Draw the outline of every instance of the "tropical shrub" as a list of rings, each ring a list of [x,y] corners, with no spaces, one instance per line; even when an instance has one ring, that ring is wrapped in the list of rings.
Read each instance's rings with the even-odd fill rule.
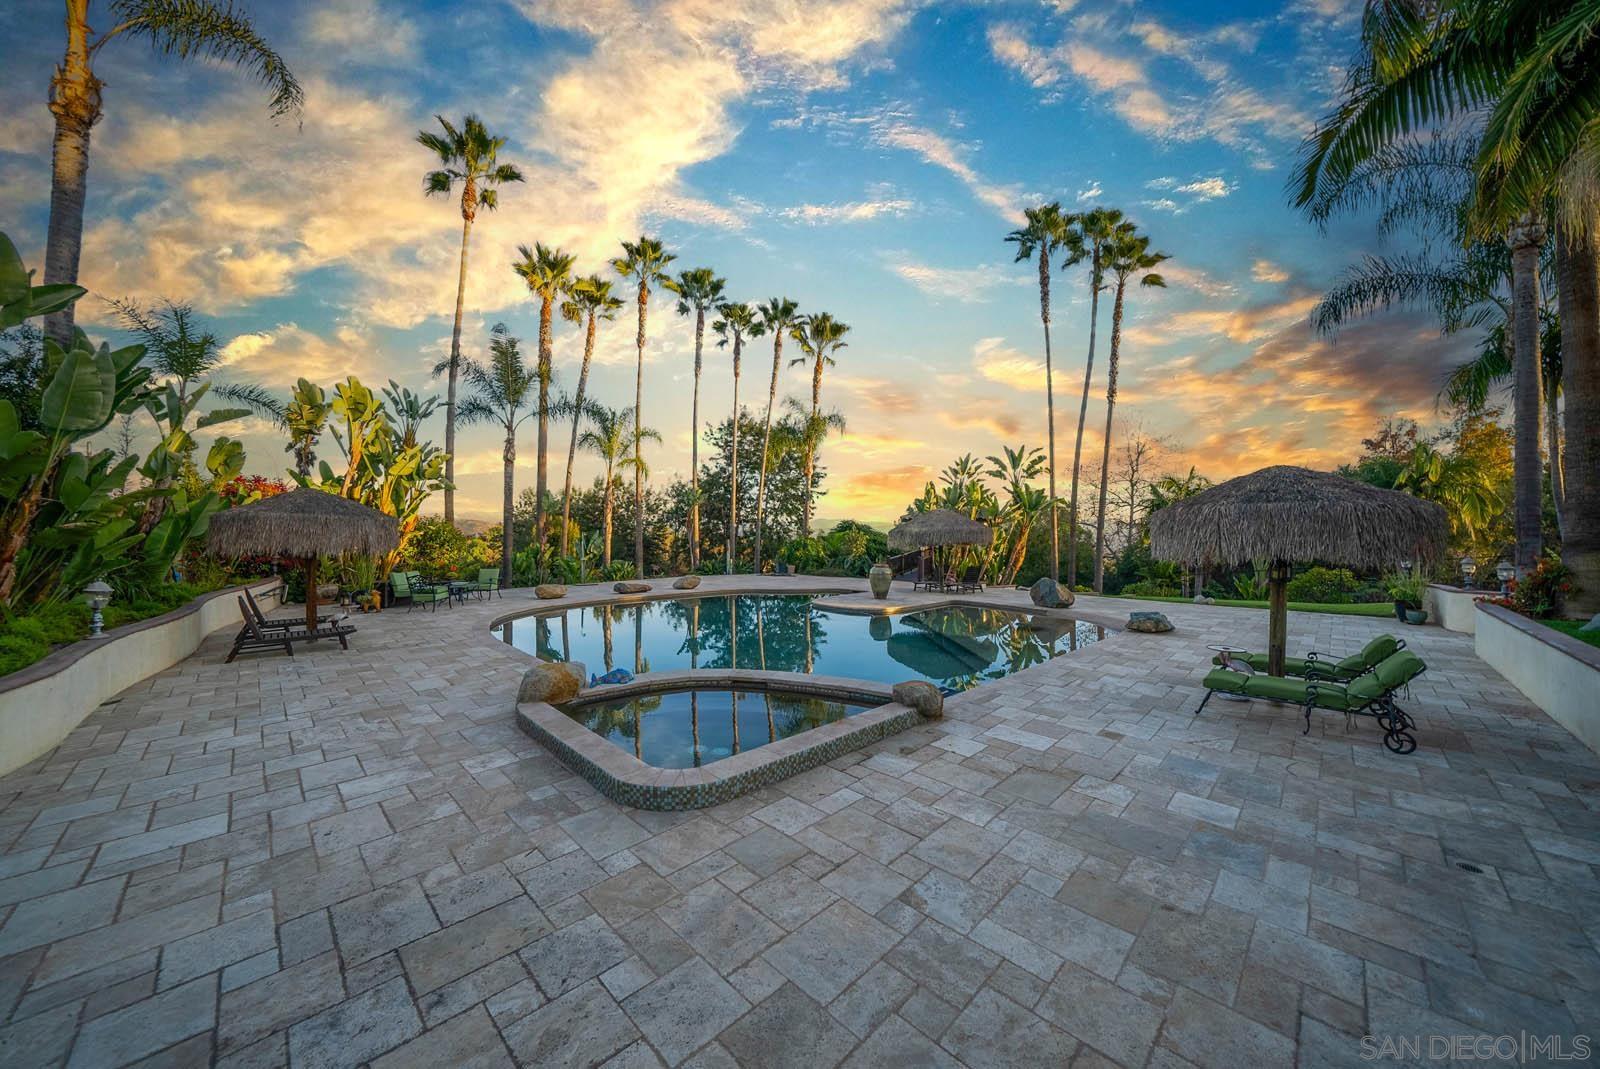
[[[1541,619],[1560,615],[1567,596],[1574,590],[1570,571],[1557,557],[1548,556],[1541,559],[1533,570],[1520,579],[1510,581],[1507,596],[1488,599],[1492,602],[1527,616]]]
[[[1160,579],[1147,579],[1137,581],[1124,585],[1120,592],[1123,596],[1136,597],[1178,597],[1180,593],[1179,587]]]
[[[1390,575],[1385,582],[1385,587],[1390,599],[1412,608],[1420,608],[1422,603],[1427,584],[1426,579],[1421,576]]]
[[[1319,565],[1310,568],[1292,577],[1287,584],[1286,593],[1289,601],[1312,603],[1344,604],[1353,602],[1355,593],[1361,588],[1361,583],[1350,570],[1329,568]]]

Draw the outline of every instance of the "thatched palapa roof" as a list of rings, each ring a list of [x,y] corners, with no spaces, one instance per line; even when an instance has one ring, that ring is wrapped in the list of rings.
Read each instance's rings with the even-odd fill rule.
[[[1291,466],[1273,466],[1223,483],[1155,512],[1150,520],[1152,554],[1158,559],[1210,566],[1234,566],[1257,560],[1321,561],[1340,566],[1383,568],[1402,560],[1434,558],[1443,550],[1447,533],[1447,516],[1442,506],[1398,491],[1381,489],[1343,476]]]
[[[397,519],[344,497],[314,489],[302,488],[215,514],[209,524],[208,550],[219,557],[272,556],[302,560],[351,552],[376,556],[396,549],[399,539]]]
[[[894,527],[887,536],[888,545],[894,549],[911,550],[932,546],[959,545],[987,545],[993,541],[993,531],[986,524],[954,511],[941,509],[916,514]]]

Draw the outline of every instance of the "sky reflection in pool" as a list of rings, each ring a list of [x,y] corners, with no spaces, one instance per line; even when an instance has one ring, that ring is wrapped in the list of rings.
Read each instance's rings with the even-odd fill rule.
[[[653,767],[674,769],[696,767],[863,712],[868,707],[790,692],[749,692],[726,689],[698,689],[619,699],[568,710],[566,715]]]
[[[578,660],[594,675],[620,666],[637,673],[662,670],[738,668],[823,674],[887,683],[923,678],[953,692],[1030,667],[1103,638],[1103,628],[1083,621],[1041,619],[1037,628],[1024,613],[956,606],[894,616],[871,617],[818,610],[807,596],[746,594],[579,607],[508,622],[500,631],[501,639],[545,660]]]

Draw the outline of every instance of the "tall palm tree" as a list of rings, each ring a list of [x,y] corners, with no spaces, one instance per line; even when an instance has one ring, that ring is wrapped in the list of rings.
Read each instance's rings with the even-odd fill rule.
[[[1044,333],[1046,384],[1050,520],[1051,537],[1050,574],[1053,580],[1059,580],[1059,530],[1056,485],[1057,470],[1053,400],[1053,373],[1050,334],[1050,262],[1053,254],[1066,246],[1074,217],[1063,213],[1058,202],[1024,210],[1026,226],[1010,233],[1005,240],[1017,244],[1016,261],[1038,258],[1040,312]]]
[[[763,331],[762,323],[751,306],[745,303],[725,302],[717,307],[719,318],[711,325],[719,338],[718,347],[732,347],[733,394],[731,427],[730,499],[725,574],[733,574],[737,550],[739,478],[738,474],[740,410],[738,396],[741,368],[742,347],[746,339],[759,336]]]
[[[540,302],[538,364],[538,413],[534,537],[536,542],[542,542],[548,484],[548,429],[550,409],[549,387],[553,373],[553,323],[557,301],[566,296],[573,282],[572,268],[577,256],[536,242],[533,250],[522,244],[518,248],[520,259],[513,263],[513,268]]]
[[[665,282],[668,278],[667,267],[677,256],[666,252],[660,240],[641,235],[637,242],[622,241],[624,256],[612,259],[612,267],[619,275],[636,283],[637,335],[636,392],[634,414],[634,425],[642,428],[642,382],[648,306],[651,287]],[[643,483],[647,470],[642,457],[642,436],[634,436],[635,556],[635,566],[639,578],[645,577],[644,540],[644,496]]]
[[[508,585],[512,582],[514,546],[514,468],[516,457],[516,428],[534,412],[521,413],[537,381],[542,388],[537,371],[528,367],[522,357],[520,339],[511,335],[503,322],[492,327],[489,360],[483,364],[469,360],[463,363],[462,373],[471,392],[459,407],[458,418],[461,424],[493,423],[504,429],[501,584]],[[540,528],[535,524],[535,539],[537,543]]]
[[[1068,253],[1063,267],[1071,267],[1087,259],[1090,265],[1091,315],[1088,353],[1075,443],[1069,505],[1068,586],[1075,586],[1077,565],[1078,499],[1081,469],[1081,453],[1095,355],[1099,296],[1105,285],[1105,253],[1123,220],[1123,213],[1116,209],[1098,207],[1074,217],[1074,222],[1068,233]]]
[[[837,409],[824,411],[817,406],[814,398],[810,408],[799,398],[791,396],[786,398],[785,405],[793,420],[794,449],[799,453],[806,490],[802,503],[802,537],[809,537],[814,497],[814,479],[817,456],[823,443],[833,433],[843,434],[847,428],[845,417]]]
[[[638,445],[639,438],[647,438],[660,442],[661,435],[649,427],[636,434],[632,410],[596,406],[591,415],[592,427],[580,436],[580,445],[600,458],[605,466],[603,489],[603,566],[612,564],[613,522],[617,474],[628,467],[644,464]]]
[[[1047,496],[1030,484],[1045,468],[1045,458],[1038,448],[1021,445],[1015,449],[1002,444],[1002,454],[985,457],[989,467],[982,473],[999,481],[1007,491],[1008,500],[1000,513],[1011,529],[1012,545],[1006,561],[1000,568],[998,582],[1003,585],[1012,584],[1024,561],[1032,528],[1051,506]]]
[[[802,318],[796,337],[804,355],[790,360],[790,366],[802,366],[809,362],[812,366],[811,408],[808,415],[802,413],[802,469],[806,490],[803,502],[802,537],[810,537],[813,502],[813,489],[816,454],[829,430],[826,420],[819,425],[821,384],[825,367],[835,366],[834,353],[848,345],[843,339],[850,329],[849,325],[835,320],[829,313],[815,313]],[[842,416],[837,429],[844,430]]]
[[[755,522],[753,554],[753,573],[759,575],[762,571],[762,541],[769,453],[772,437],[772,420],[776,397],[778,379],[782,365],[782,344],[785,336],[798,336],[797,328],[800,320],[797,303],[787,298],[773,297],[755,309],[765,332],[773,337],[773,359],[765,417]]]
[[[597,320],[614,320],[623,302],[611,294],[611,282],[595,274],[574,280],[561,307],[561,314],[567,321],[585,328],[584,353],[571,409],[572,427],[564,479],[560,553],[564,556],[568,554],[573,471],[581,424],[593,407],[593,403],[585,398],[587,379],[595,345]]]
[[[712,269],[703,267],[681,272],[676,279],[665,280],[662,286],[678,296],[677,310],[679,315],[695,315],[695,339],[694,378],[691,413],[691,488],[689,522],[689,554],[691,570],[697,569],[700,562],[700,504],[698,454],[700,431],[698,404],[707,309],[714,310],[722,296],[727,281],[715,275]]]
[[[215,60],[246,70],[270,91],[269,110],[273,117],[298,116],[303,106],[303,90],[283,59],[255,29],[249,18],[230,4],[204,0],[110,0],[104,17],[111,28],[96,35],[89,25],[90,0],[65,0],[66,50],[52,77],[49,108],[54,120],[51,196],[44,279],[46,285],[71,285],[78,280],[92,128],[102,116],[102,83],[93,66],[103,48],[118,38],[146,40],[159,55],[188,59]],[[71,346],[75,307],[70,303],[45,317],[44,332],[65,350]]]
[[[1094,566],[1094,588],[1097,594],[1104,591],[1104,570],[1105,521],[1110,474],[1109,467],[1114,411],[1116,405],[1122,322],[1126,289],[1130,279],[1137,277],[1141,287],[1166,287],[1164,278],[1152,270],[1170,257],[1165,253],[1150,251],[1150,237],[1137,233],[1131,223],[1118,228],[1117,234],[1107,251],[1108,268],[1116,279],[1107,375],[1107,413],[1103,444],[1096,522]]]
[[[462,218],[462,234],[446,396],[444,519],[454,524],[454,485],[456,402],[461,360],[460,343],[471,231],[479,209],[492,212],[498,205],[498,185],[524,180],[516,165],[498,162],[498,153],[506,138],[491,136],[477,116],[468,114],[459,129],[441,116],[436,116],[444,135],[425,130],[418,133],[417,142],[437,155],[440,167],[424,175],[425,195],[448,195],[460,182],[460,211]]]
[[[1292,202],[1305,209],[1376,155],[1428,128],[1447,126],[1468,117],[1483,130],[1466,215],[1473,238],[1503,233],[1512,249],[1512,323],[1516,432],[1514,466],[1515,563],[1520,574],[1536,562],[1540,484],[1538,415],[1539,389],[1538,253],[1548,201],[1554,197],[1563,230],[1563,241],[1593,242],[1595,205],[1593,100],[1600,89],[1600,8],[1588,0],[1462,0],[1438,6],[1372,5],[1362,23],[1362,36],[1341,100],[1304,144],[1289,189]],[[1562,345],[1569,444],[1584,443],[1566,466],[1568,525],[1562,549],[1583,591],[1576,603],[1591,610],[1600,605],[1600,448],[1592,445],[1600,426],[1600,317],[1594,301],[1576,301],[1571,345]],[[1596,289],[1594,257],[1571,259],[1558,250],[1557,260],[1586,275],[1577,289]],[[1559,293],[1573,280],[1558,280]]]

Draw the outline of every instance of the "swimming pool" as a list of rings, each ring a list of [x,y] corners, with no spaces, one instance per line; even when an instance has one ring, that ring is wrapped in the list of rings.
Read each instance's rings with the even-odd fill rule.
[[[1093,623],[966,606],[952,606],[894,616],[867,616],[818,610],[810,596],[741,594],[576,607],[507,621],[496,631],[502,640],[547,661],[579,661],[594,675],[620,666],[636,673],[668,670],[741,668],[823,674],[886,683],[922,678],[948,691],[961,691],[1024,669],[1102,639],[1106,632]]]
[[[653,767],[674,769],[697,767],[813,729],[863,711],[870,706],[840,701],[809,694],[781,691],[746,691],[725,687],[706,687],[605,700],[563,710],[567,716]]]

